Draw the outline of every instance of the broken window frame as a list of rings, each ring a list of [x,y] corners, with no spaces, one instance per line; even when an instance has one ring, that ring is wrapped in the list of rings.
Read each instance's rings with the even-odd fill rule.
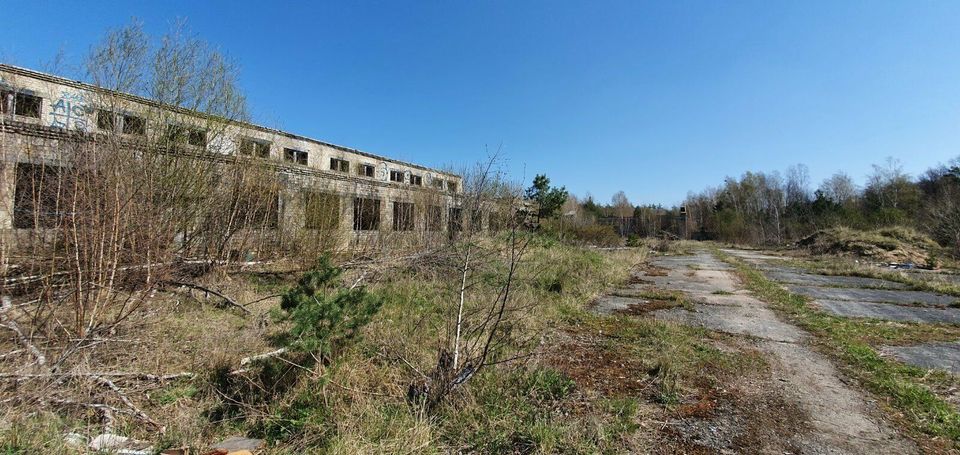
[[[463,216],[462,209],[458,207],[450,207],[448,210],[448,230],[451,234],[454,233],[461,232],[463,229]]]
[[[432,232],[439,232],[443,230],[443,207],[436,205],[429,205],[425,212],[425,230]]]
[[[419,175],[411,174],[410,179],[410,183],[411,185],[422,186],[423,184],[423,177]]]
[[[381,200],[372,198],[355,197],[353,207],[353,231],[376,231],[380,230],[381,216],[381,209],[380,211]]]
[[[64,209],[70,206],[67,192],[72,188],[64,182],[67,168],[62,166],[28,163],[16,163],[15,170],[13,220],[13,228],[18,229],[45,229],[56,228],[68,214]]]
[[[253,229],[263,229],[274,230],[279,228],[280,211],[280,192],[277,188],[261,187],[251,189],[238,186],[233,189],[237,192],[232,201],[231,213],[236,213],[239,220]],[[263,195],[267,195],[265,199],[259,199]]]
[[[415,204],[411,202],[393,201],[393,230],[398,232],[409,231],[413,231],[415,228]]]
[[[176,145],[187,145],[199,148],[206,148],[207,144],[207,130],[182,124],[175,123],[171,123],[167,125],[166,140]]]
[[[349,161],[340,158],[330,157],[330,170],[339,172],[348,173],[349,171],[349,165],[350,165]]]
[[[308,163],[308,152],[296,149],[290,148],[284,148],[284,161],[306,166]]]
[[[404,182],[404,175],[403,171],[400,171],[392,170],[390,171],[389,172],[389,180],[393,182],[402,183]]]
[[[115,112],[105,109],[98,109],[97,112],[96,126],[98,130],[110,132],[115,132],[117,128],[117,115]]]
[[[204,148],[208,145],[207,131],[205,129],[197,128],[189,128],[188,126],[187,130],[187,142],[189,145]]]
[[[304,211],[304,229],[313,230],[334,230],[339,227],[340,217],[340,197],[332,193],[311,190],[303,191]]]
[[[13,114],[22,117],[37,118],[41,118],[43,98],[33,94],[14,90],[6,89],[0,91],[0,113],[7,114],[12,110]]]
[[[239,154],[246,156],[251,156],[261,158],[269,158],[271,150],[272,142],[249,137],[241,137],[238,149]]]
[[[144,118],[130,114],[124,114],[122,117],[122,123],[121,132],[128,135],[143,136],[146,134],[146,121]]]
[[[375,175],[375,166],[370,164],[360,164],[358,167],[358,175],[373,178]]]

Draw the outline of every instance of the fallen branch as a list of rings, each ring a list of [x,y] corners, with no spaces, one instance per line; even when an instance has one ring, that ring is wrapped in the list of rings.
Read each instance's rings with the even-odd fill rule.
[[[29,374],[7,373],[0,373],[0,380],[7,379],[23,380],[37,378],[83,377],[98,378],[112,377],[121,378],[131,378],[139,380],[159,382],[160,381],[168,381],[183,378],[193,378],[195,373],[185,372],[162,375],[158,375],[146,373],[132,372],[114,372],[92,373],[75,373],[65,372],[63,373],[37,373]]]
[[[285,294],[272,294],[246,303],[241,306],[246,307],[259,302],[273,298],[282,296]]]
[[[366,276],[368,270],[364,270],[361,274],[349,289],[351,290],[355,289]]]
[[[283,354],[287,352],[289,348],[279,348],[279,349],[265,353],[260,354],[248,357],[241,359],[240,363],[241,367],[253,362],[264,359],[275,357]]]
[[[51,397],[44,400],[43,401],[63,406],[82,407],[94,409],[101,414],[101,420],[103,424],[105,433],[111,433],[115,427],[116,421],[114,414],[125,414],[137,417],[134,412],[117,408],[103,403],[89,403],[72,400]]]
[[[226,304],[239,309],[243,311],[247,314],[252,314],[252,312],[238,303],[233,299],[220,292],[195,283],[191,283],[175,281],[167,281],[167,283],[171,285],[185,287],[209,293],[221,298]]]
[[[23,352],[25,350],[21,349],[18,349],[4,354],[0,354],[0,359],[17,355]]]
[[[112,390],[120,399],[133,413],[139,419],[155,427],[162,433],[165,431],[165,427],[154,420],[148,415],[134,404],[129,398],[113,381],[101,376],[92,376],[97,382]]]
[[[0,300],[0,321],[4,322],[0,325],[16,333],[20,343],[26,347],[36,359],[38,364],[42,366],[46,366],[47,362],[46,358],[43,354],[29,339],[23,332],[15,321],[7,315],[8,311],[13,307],[9,297],[3,296]]]

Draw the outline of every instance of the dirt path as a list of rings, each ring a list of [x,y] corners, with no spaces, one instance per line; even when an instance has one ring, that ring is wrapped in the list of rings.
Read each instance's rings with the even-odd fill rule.
[[[917,453],[917,448],[913,442],[904,437],[883,418],[869,396],[849,385],[828,359],[808,347],[809,336],[802,330],[781,320],[767,305],[743,290],[729,266],[703,250],[691,256],[666,257],[652,261],[658,272],[637,277],[649,283],[630,286],[638,289],[651,283],[658,288],[683,291],[694,303],[692,308],[675,308],[651,312],[653,317],[745,336],[745,341],[768,355],[774,380],[764,386],[772,387],[776,396],[793,403],[802,411],[803,429],[782,436],[788,439],[780,447],[796,448],[803,453],[819,454],[824,453]],[[599,311],[612,311],[631,302],[623,300],[600,301]]]

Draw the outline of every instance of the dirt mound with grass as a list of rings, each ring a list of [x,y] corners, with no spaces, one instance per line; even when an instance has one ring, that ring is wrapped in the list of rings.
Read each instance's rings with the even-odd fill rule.
[[[814,254],[828,254],[854,256],[885,263],[911,263],[921,267],[936,267],[939,245],[927,236],[909,228],[895,227],[864,231],[841,227],[821,230],[799,241],[797,245],[808,249]]]

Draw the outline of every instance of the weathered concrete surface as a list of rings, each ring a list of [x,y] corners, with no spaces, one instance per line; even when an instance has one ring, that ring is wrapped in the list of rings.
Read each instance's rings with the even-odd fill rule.
[[[641,305],[647,302],[645,300],[632,297],[628,297],[613,295],[609,295],[598,298],[594,303],[593,311],[602,314],[610,314],[627,309],[632,305]]]
[[[755,305],[741,305],[735,304],[720,306],[713,304],[697,304],[694,311],[690,311],[683,308],[675,308],[655,311],[654,315],[657,319],[704,327],[723,332],[751,336],[774,342],[796,342],[803,338],[803,334],[793,326],[778,322],[772,322],[768,317],[769,309]]]
[[[791,442],[803,448],[802,453],[917,453],[916,445],[901,435],[881,417],[874,405],[864,394],[848,385],[828,359],[806,346],[807,335],[797,327],[780,320],[768,306],[743,290],[727,266],[704,251],[685,258],[671,257],[656,259],[653,264],[664,269],[667,276],[643,276],[660,288],[684,291],[693,303],[693,311],[677,308],[650,312],[656,318],[709,328],[730,333],[749,336],[759,349],[768,354],[773,372],[781,384],[779,393],[798,403],[810,425],[811,430],[801,432],[793,437]],[[754,260],[761,261],[771,256],[747,252]]]
[[[942,342],[940,343],[930,343],[911,346],[889,346],[882,349],[883,353],[892,356],[905,363],[930,369],[940,369],[955,373],[960,373],[960,342]]]
[[[763,262],[771,260],[779,260],[783,259],[782,257],[770,255],[750,250],[728,249],[721,249],[722,252],[739,257],[750,262]]]
[[[812,304],[834,315],[846,317],[871,318],[903,322],[960,324],[960,308],[937,308],[913,306],[894,305],[885,303],[861,302],[818,299]]]
[[[805,273],[778,268],[774,268],[764,272],[765,276],[769,279],[784,283],[800,285],[826,287],[863,288],[890,289],[903,290],[909,287],[902,283],[886,280],[872,278],[843,276],[834,276]]]
[[[799,285],[788,285],[787,288],[792,292],[816,299],[857,301],[866,302],[889,303],[901,305],[918,305],[947,306],[957,303],[958,298],[951,296],[938,294],[922,291],[914,291],[875,289],[841,288],[807,286]]]
[[[812,304],[829,313],[844,317],[862,317],[904,322],[960,324],[960,308],[950,307],[959,301],[956,297],[926,292],[905,290],[903,284],[869,278],[815,275],[792,268],[776,264],[776,257],[763,257],[734,250],[725,250],[730,254],[738,256],[759,269],[769,278],[784,284],[790,291],[815,298]],[[929,369],[940,369],[960,374],[960,341],[922,344],[911,346],[889,346],[882,349],[883,354],[892,356],[905,363]],[[960,277],[951,274],[918,270],[906,271],[914,278],[929,281],[960,282]],[[862,289],[867,287],[880,289]]]
[[[666,276],[647,276],[642,279],[651,282],[657,287],[665,289],[677,290],[692,293],[731,293],[737,290],[736,286],[726,278],[725,272],[714,270],[686,270],[682,269],[673,270]],[[671,265],[667,261],[656,261],[657,266]],[[647,285],[631,285],[630,289],[641,289]]]
[[[665,264],[670,267],[677,269],[685,267],[692,269],[721,270],[733,270],[730,265],[722,261],[705,251],[699,251],[691,255],[677,256],[665,256],[651,262],[655,265]]]

